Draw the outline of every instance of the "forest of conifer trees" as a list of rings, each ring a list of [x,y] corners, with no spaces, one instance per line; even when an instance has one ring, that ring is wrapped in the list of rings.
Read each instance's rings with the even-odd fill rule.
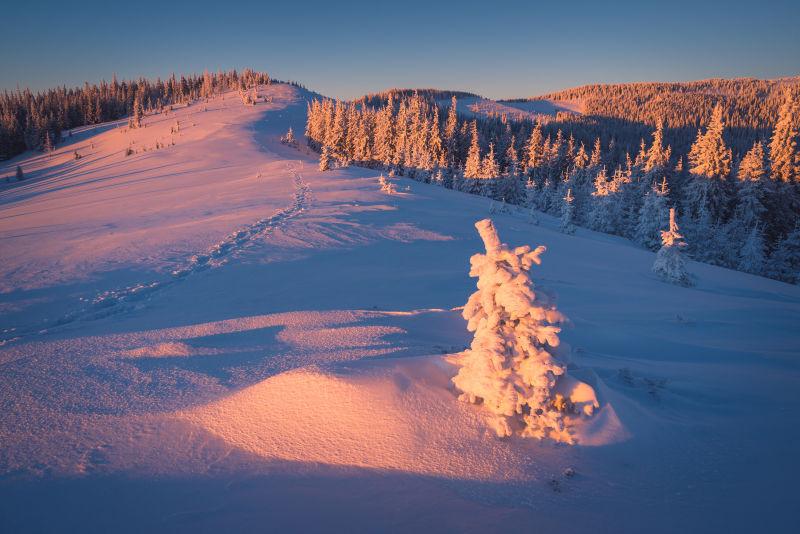
[[[212,95],[224,90],[243,90],[257,84],[270,83],[268,74],[245,69],[241,73],[234,71],[175,77],[173,74],[169,79],[118,81],[115,76],[110,83],[86,84],[81,88],[68,89],[64,87],[34,93],[29,90],[5,91],[0,96],[0,160],[12,157],[27,150],[50,148],[60,140],[64,132],[76,127],[114,120],[129,116],[135,124],[144,113],[160,110],[165,106],[187,102]]]
[[[688,243],[687,251],[694,259],[795,283],[800,281],[800,155],[798,148],[800,121],[800,78],[780,80],[715,80],[673,84],[653,83],[585,86],[542,97],[557,100],[582,100],[584,114],[541,115],[537,121],[497,114],[470,119],[457,113],[457,99],[476,97],[471,93],[430,89],[390,91],[368,95],[352,102],[323,99],[309,103],[306,133],[308,145],[322,154],[321,169],[351,164],[385,169],[396,174],[493,199],[499,203],[523,206],[561,217],[563,229],[579,226],[628,237],[647,249],[657,250],[670,207],[676,208]],[[0,97],[0,159],[6,159],[29,149],[52,150],[66,130],[126,117],[134,128],[145,114],[229,90],[238,90],[245,100],[251,88],[271,81],[266,73],[243,70],[146,80],[104,82],[73,89],[62,87],[33,94],[30,90],[5,91]]]
[[[676,207],[686,235],[691,258],[793,283],[800,282],[800,155],[797,144],[800,115],[796,84],[783,85],[773,114],[740,123],[739,134],[748,128],[750,133],[731,142],[726,117],[743,115],[739,107],[731,111],[721,99],[715,104],[686,151],[673,150],[667,138],[669,116],[656,120],[653,128],[643,123],[637,128],[648,133],[632,152],[629,133],[616,131],[613,123],[579,118],[557,121],[510,120],[505,116],[467,119],[456,112],[458,93],[446,93],[452,100],[448,108],[436,104],[441,97],[434,92],[392,91],[354,101],[316,100],[309,104],[306,134],[309,146],[322,153],[321,169],[352,164],[387,169],[391,173],[486,197],[501,203],[530,207],[562,218],[562,228],[568,231],[576,225],[627,237],[649,249],[658,250],[661,231],[668,226],[669,208]],[[686,117],[677,124],[692,124]]]

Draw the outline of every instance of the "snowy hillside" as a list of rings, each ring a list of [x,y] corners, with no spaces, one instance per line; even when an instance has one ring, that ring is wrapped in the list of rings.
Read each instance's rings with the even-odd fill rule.
[[[796,528],[796,490],[800,362],[800,287],[689,261],[696,285],[690,289],[663,283],[650,271],[655,255],[620,238],[578,229],[574,236],[560,233],[558,220],[543,214],[536,226],[521,212],[491,214],[504,243],[548,247],[532,279],[558,296],[558,309],[570,319],[559,336],[571,349],[570,374],[595,388],[600,408],[577,425],[575,446],[521,437],[497,438],[480,406],[459,402],[450,381],[456,370],[451,361],[472,341],[460,310],[476,287],[469,275],[469,256],[484,250],[473,223],[488,216],[487,199],[404,179],[394,179],[397,195],[380,192],[378,171],[356,168],[319,172],[316,154],[280,143],[289,126],[300,137],[312,94],[285,84],[261,86],[258,104],[246,107],[234,92],[145,118],[143,129],[114,123],[77,131],[50,155],[27,153],[1,165],[0,178],[23,166],[26,181],[0,184],[0,406],[0,532],[76,531],[89,532],[305,531],[790,532]]]

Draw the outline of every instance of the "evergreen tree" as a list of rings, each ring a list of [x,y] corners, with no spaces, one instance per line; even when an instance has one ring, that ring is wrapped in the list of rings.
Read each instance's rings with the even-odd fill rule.
[[[321,155],[320,153],[319,170],[322,171],[327,171],[331,169],[330,162],[330,148],[326,143],[322,148]]]
[[[512,138],[506,151],[506,169],[502,177],[499,181],[498,188],[497,197],[511,204],[524,204],[526,195],[519,176],[519,164],[517,152],[515,146],[515,138],[512,134]]]
[[[130,120],[129,121],[129,127],[133,129],[140,128],[142,119],[144,113],[142,101],[142,91],[137,91],[133,104],[133,112]]]
[[[791,90],[787,88],[784,94],[784,99],[779,111],[778,120],[775,125],[770,144],[770,161],[771,173],[774,180],[787,183],[800,181],[800,154],[798,150],[798,124],[800,120],[800,111]]]
[[[477,125],[475,121],[473,121],[470,128],[471,134],[471,141],[467,158],[464,169],[464,174],[465,178],[475,179],[480,177],[482,169],[481,164],[480,150],[478,138]]]
[[[738,182],[737,197],[737,204],[734,212],[733,219],[738,227],[745,229],[749,229],[756,226],[765,210],[764,204],[765,188],[764,150],[761,142],[756,142],[740,162],[737,173]]]
[[[574,223],[574,198],[571,189],[568,188],[566,194],[563,198],[562,209],[560,223],[560,231],[566,234],[573,234],[576,229]]]
[[[17,181],[21,181],[25,179],[25,177],[21,166],[17,164],[16,168],[16,172],[15,175]]]
[[[542,127],[542,123],[537,121],[536,125],[532,131],[527,144],[527,151],[525,163],[525,173],[532,177],[537,168],[543,163],[545,155]]]
[[[494,149],[494,143],[489,143],[489,149],[482,162],[481,165],[480,177],[486,179],[495,179],[500,175],[499,166],[496,159]]]
[[[529,272],[533,265],[539,265],[544,246],[533,250],[527,246],[511,249],[501,242],[490,219],[475,223],[486,249],[486,253],[472,255],[470,275],[478,278],[478,288],[464,307],[463,316],[468,322],[467,329],[475,333],[470,348],[459,355],[456,361],[458,372],[452,380],[456,388],[461,391],[460,400],[480,405],[492,415],[492,426],[499,437],[511,436],[514,428],[521,425],[523,435],[572,443],[573,439],[564,421],[564,412],[577,411],[578,407],[572,405],[555,391],[558,380],[567,373],[567,365],[559,355],[558,323],[565,321],[546,294],[534,291]],[[583,413],[590,416],[597,404],[590,402],[583,406]]]
[[[661,229],[668,225],[669,210],[667,203],[668,187],[664,178],[659,186],[654,185],[646,195],[641,209],[638,223],[636,228],[635,239],[639,244],[651,250],[658,250],[661,244]]]
[[[668,167],[671,151],[670,147],[664,147],[664,127],[663,120],[659,120],[657,124],[656,129],[653,134],[653,142],[646,155],[643,169],[645,173],[653,173],[661,172]]]
[[[282,137],[281,141],[283,143],[293,147],[297,145],[296,139],[294,135],[293,130],[290,126],[289,128],[286,135]]]
[[[678,231],[679,229],[675,220],[675,211],[672,207],[669,214],[669,230],[662,232],[662,247],[658,252],[654,263],[652,269],[659,277],[666,281],[680,285],[687,286],[692,285],[691,279],[686,269],[685,263],[679,249],[685,246],[682,235]]]
[[[731,171],[732,155],[723,138],[724,128],[722,105],[716,104],[706,131],[699,134],[689,153],[690,167],[692,179],[687,189],[687,205],[695,219],[699,219],[702,210],[707,209],[711,218],[715,220],[721,220],[726,218],[730,201],[730,192],[727,181]]]
[[[54,150],[54,147],[51,134],[48,130],[45,134],[42,149],[45,154],[51,155]]]
[[[600,137],[596,137],[592,151],[589,162],[589,166],[593,169],[598,169],[602,164],[602,147]]]
[[[742,271],[758,275],[762,275],[764,264],[764,242],[762,233],[758,225],[754,225],[750,230],[739,251],[737,268]]]
[[[612,212],[612,204],[614,200],[605,167],[603,167],[597,174],[594,181],[594,190],[592,193],[591,205],[588,218],[588,224],[591,229],[601,232],[612,233],[616,228],[616,223],[614,220]]]
[[[457,98],[453,94],[445,126],[444,134],[447,156],[448,165],[454,168],[459,158],[458,151],[458,128],[457,105]]]
[[[373,151],[374,156],[384,167],[388,167],[392,162],[393,149],[392,140],[394,134],[393,127],[393,97],[390,95],[386,106],[376,114]]]
[[[783,239],[779,242],[770,259],[770,276],[777,279],[793,284],[800,284],[800,224],[797,224],[794,229]]]

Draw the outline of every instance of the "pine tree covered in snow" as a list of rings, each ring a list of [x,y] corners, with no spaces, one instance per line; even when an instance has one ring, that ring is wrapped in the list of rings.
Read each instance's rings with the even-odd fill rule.
[[[641,245],[651,250],[657,250],[661,242],[660,231],[668,224],[669,210],[667,203],[668,187],[664,178],[659,186],[654,184],[650,191],[646,195],[640,213],[639,220],[636,228],[635,239]]]
[[[778,246],[773,253],[771,257],[771,275],[775,278],[789,283],[796,284],[800,283],[800,224],[797,224],[792,232],[779,242]]]
[[[602,232],[614,232],[616,223],[614,219],[613,202],[616,200],[612,194],[611,184],[608,180],[606,170],[603,166],[597,174],[595,178],[588,218],[589,227],[594,230]]]
[[[669,230],[661,231],[662,239],[662,247],[658,252],[652,268],[653,272],[666,281],[680,285],[688,286],[692,285],[691,279],[688,274],[683,257],[680,252],[680,248],[685,246],[682,235],[678,231],[679,229],[675,220],[675,211],[673,207],[669,213]]]
[[[45,154],[51,155],[54,150],[54,144],[53,146],[52,136],[48,130],[45,135],[43,144],[42,149]]]
[[[574,198],[571,189],[568,188],[565,196],[563,197],[562,208],[560,223],[560,231],[566,234],[573,234],[576,229],[574,223]]]
[[[738,264],[737,266],[739,270],[753,274],[759,275],[763,273],[765,259],[763,234],[759,226],[756,225],[750,230],[740,248],[738,258]]]
[[[798,152],[798,143],[800,139],[798,132],[800,121],[800,106],[795,99],[790,89],[786,88],[784,95],[784,100],[780,108],[778,117],[769,146],[771,172],[774,179],[783,182],[795,182],[800,181],[800,152]]]
[[[490,142],[489,148],[481,164],[480,177],[486,179],[496,179],[500,174],[499,167],[495,155],[494,144]]]
[[[134,99],[132,116],[129,121],[129,128],[140,128],[142,119],[144,113],[142,99],[142,92],[137,92]]]
[[[330,149],[327,144],[322,146],[322,150],[320,155],[319,166],[319,171],[327,171],[331,169],[330,162]]]
[[[480,149],[478,139],[477,126],[474,120],[471,125],[471,138],[469,150],[464,169],[464,178],[479,178],[481,175],[482,167],[480,153]]]
[[[705,132],[698,132],[698,136],[689,153],[691,179],[686,192],[687,204],[693,216],[698,220],[701,210],[708,210],[712,220],[726,218],[730,197],[730,189],[727,181],[731,173],[732,161],[731,149],[727,147],[723,138],[724,129],[723,112],[722,106],[718,104],[714,109],[711,119]]]
[[[470,348],[455,358],[459,371],[452,380],[457,389],[462,392],[459,398],[465,402],[479,403],[494,416],[493,427],[499,437],[509,436],[519,427],[523,435],[569,442],[573,441],[565,422],[564,414],[575,409],[556,390],[557,383],[566,373],[566,362],[558,352],[560,324],[564,318],[547,295],[534,289],[529,273],[533,265],[541,264],[540,255],[546,250],[542,245],[534,250],[527,246],[511,249],[501,242],[491,220],[485,219],[475,225],[485,245],[486,253],[472,255],[470,276],[478,278],[478,291],[472,294],[463,311],[469,330],[475,334]],[[583,413],[591,415],[594,406],[586,406]]]
[[[281,138],[281,142],[285,144],[293,147],[297,147],[297,142],[292,129],[291,126],[288,130],[286,135]]]

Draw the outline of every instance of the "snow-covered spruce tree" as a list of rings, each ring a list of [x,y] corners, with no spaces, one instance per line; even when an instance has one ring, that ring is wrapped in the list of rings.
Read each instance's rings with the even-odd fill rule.
[[[320,156],[319,165],[319,171],[326,171],[330,170],[330,148],[326,143],[322,148]]]
[[[573,234],[576,229],[574,223],[574,198],[570,189],[568,187],[566,195],[563,198],[560,225],[560,231],[566,234]]]
[[[779,114],[769,146],[770,166],[773,179],[777,181],[786,183],[800,180],[800,152],[797,145],[800,140],[798,133],[798,123],[800,119],[800,105],[796,102],[791,90],[787,88],[784,93],[784,100],[779,110]]]
[[[779,242],[770,259],[770,276],[783,281],[794,284],[800,283],[800,224],[797,224],[792,232]]]
[[[716,104],[706,131],[698,134],[697,138],[691,148],[689,155],[691,179],[686,188],[685,195],[685,202],[692,218],[698,221],[700,212],[704,208],[708,210],[712,220],[726,219],[731,196],[730,186],[728,181],[732,168],[732,156],[731,149],[726,146],[723,136],[725,126],[722,105]]]
[[[764,241],[762,232],[759,226],[755,224],[747,235],[739,250],[737,266],[738,270],[758,275],[763,274],[764,262]]]
[[[137,91],[133,104],[133,110],[132,115],[129,121],[129,127],[133,129],[141,127],[141,123],[144,112],[143,108],[142,95],[141,91]]]
[[[296,147],[297,143],[291,126],[288,130],[286,135],[281,138],[281,142],[292,147]]]
[[[605,167],[602,167],[596,176],[594,183],[594,191],[592,192],[591,199],[587,221],[590,228],[597,231],[609,233],[613,232],[616,228],[616,221],[614,220],[612,211],[614,199],[612,195]]]
[[[635,232],[635,239],[637,243],[651,250],[657,250],[661,242],[660,235],[661,229],[665,227],[668,222],[668,213],[667,200],[668,190],[665,178],[658,186],[654,184],[650,191],[646,194],[640,213],[639,220]]]
[[[478,139],[477,125],[474,120],[471,124],[471,140],[469,150],[464,169],[464,177],[471,179],[477,178],[481,176],[481,164],[480,149]]]
[[[471,257],[470,276],[478,278],[477,291],[471,295],[463,311],[463,316],[468,322],[468,330],[475,333],[470,348],[453,359],[459,369],[452,381],[461,394],[459,398],[466,402],[482,404],[493,416],[493,427],[499,437],[510,436],[518,427],[523,435],[569,442],[573,441],[564,420],[564,413],[575,409],[555,390],[557,383],[566,373],[566,362],[558,353],[560,328],[556,325],[566,320],[547,295],[534,290],[529,272],[534,264],[539,265],[546,247],[540,246],[533,250],[528,245],[511,249],[501,242],[491,220],[485,219],[475,224],[486,248],[486,254],[476,254]],[[586,406],[583,413],[590,416],[594,407]]]
[[[42,147],[43,152],[51,156],[54,149],[54,147],[51,134],[48,130],[45,134]]]
[[[658,252],[652,268],[653,272],[667,282],[674,283],[679,285],[688,286],[692,285],[691,279],[687,272],[684,260],[679,249],[687,244],[683,241],[683,237],[678,231],[679,229],[675,220],[675,209],[671,208],[669,214],[669,230],[661,232],[662,240],[662,247]]]

